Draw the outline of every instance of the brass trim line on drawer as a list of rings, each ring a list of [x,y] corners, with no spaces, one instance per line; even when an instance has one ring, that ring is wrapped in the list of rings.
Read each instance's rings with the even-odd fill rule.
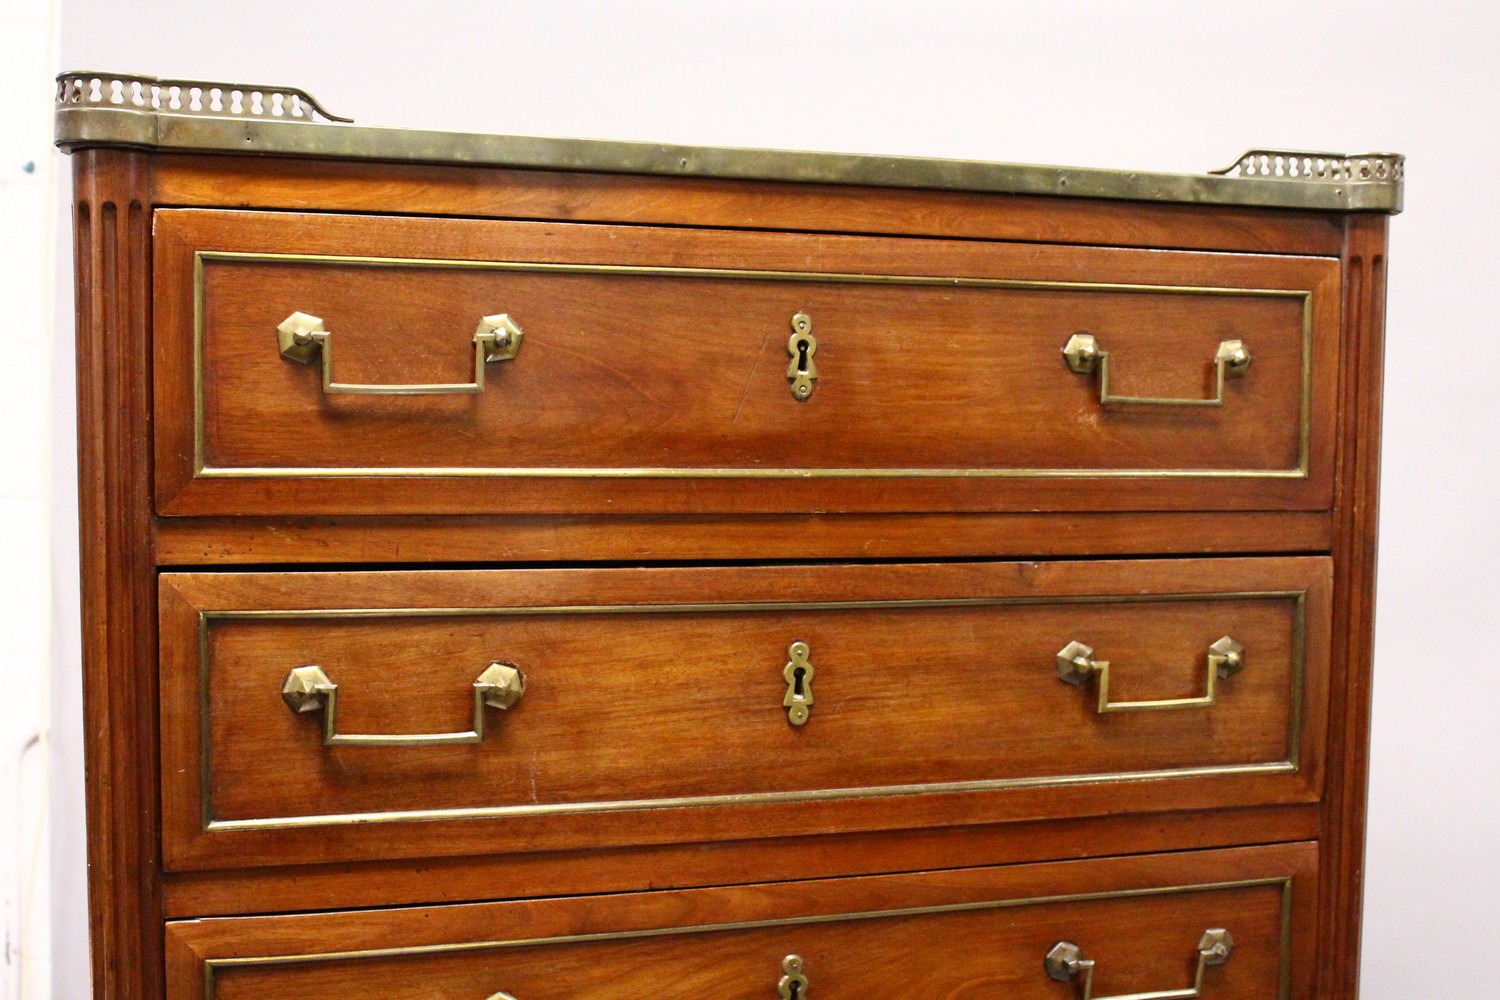
[[[455,954],[491,950],[653,938],[882,919],[1019,908],[1027,906],[1140,898],[1186,893],[1275,886],[1281,889],[1281,922],[1279,940],[1279,987],[1276,1000],[1290,1000],[1292,877],[1280,877],[1075,894],[958,903],[927,906],[696,925],[505,940],[493,940],[359,950],[204,959],[205,1000],[215,1000],[215,970],[328,961]]]
[[[488,608],[406,608],[295,610],[198,610],[200,770],[198,790],[203,833],[380,823],[502,818],[512,816],[591,814],[640,810],[895,797],[915,795],[1055,787],[1163,779],[1299,773],[1302,734],[1306,651],[1305,632],[1306,590],[1164,594],[850,601],[846,602],[758,602],[679,604],[569,605]],[[956,782],[658,798],[365,813],[307,815],[256,819],[220,820],[214,817],[210,794],[212,770],[209,722],[209,625],[214,621],[269,619],[331,619],[439,617],[512,617],[525,615],[664,614],[990,607],[1029,605],[1106,604],[1270,599],[1294,599],[1288,735],[1285,761],[1092,774],[970,780]]]
[[[441,477],[783,479],[850,478],[1232,478],[1307,479],[1311,424],[1312,290],[1266,289],[1062,281],[731,269],[329,255],[198,250],[194,252],[193,406],[193,478],[437,478]],[[615,274],[770,281],[1103,292],[1301,299],[1303,307],[1299,452],[1295,469],[1250,469],[862,468],[484,467],[213,467],[205,461],[203,349],[204,335],[204,261],[268,261],[336,264],[353,266],[434,268],[585,274]]]

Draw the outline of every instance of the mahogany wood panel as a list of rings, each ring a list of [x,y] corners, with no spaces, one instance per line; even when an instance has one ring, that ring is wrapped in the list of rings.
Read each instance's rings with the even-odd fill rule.
[[[1056,1000],[1076,988],[1049,980],[1041,959],[1058,940],[1072,940],[1095,962],[1094,995],[1140,994],[1191,987],[1199,939],[1207,928],[1229,929],[1235,945],[1227,963],[1205,970],[1203,989],[1217,1000],[1312,1000],[1316,852],[1309,844],[1278,847],[604,897],[282,917],[213,919],[168,924],[169,1000],[228,1000],[296,996],[311,1000],[377,993],[388,1000],[438,996],[482,1000],[501,990],[523,1000],[623,1000],[655,995],[756,1000],[774,993],[788,953],[804,958],[810,996],[841,1000],[888,995],[950,999],[983,995]]]
[[[161,996],[158,774],[156,759],[156,609],[152,546],[149,380],[150,249],[149,161],[141,155],[109,151],[86,151],[75,155],[73,216],[76,296],[77,405],[85,782],[88,833],[90,966],[95,995],[113,1000],[151,1000]]]
[[[157,214],[157,331],[158,507],[165,513],[763,512],[1042,509],[1319,508],[1330,503],[1337,266],[1326,260],[780,234],[414,219],[175,211]],[[504,310],[528,331],[519,358],[490,367],[485,393],[455,396],[325,396],[316,371],[277,354],[274,328],[294,309],[327,319],[340,382],[462,382],[473,370],[472,330],[479,317]],[[1242,338],[1256,357],[1248,377],[1227,383],[1224,407],[1101,405],[1097,377],[1070,373],[1058,352],[1069,334],[1092,331],[1111,353],[1113,392],[1181,399],[1213,394],[1213,357],[1220,340]],[[272,253],[291,247],[304,254],[684,268],[689,272],[481,270],[419,265],[212,257],[216,251]],[[799,403],[787,389],[787,338],[793,313],[812,315],[820,376],[812,397]],[[714,267],[799,274],[891,275],[939,280],[929,285],[703,276]],[[1058,283],[1039,287],[952,287],[948,277]],[[195,399],[194,306],[201,298],[201,399]],[[1172,287],[1239,289],[1229,294],[1186,294]],[[1157,291],[1115,291],[1114,284],[1159,286]]]
[[[1322,717],[1325,710],[1329,564],[1320,558],[1234,561],[309,574],[169,574],[162,577],[164,850],[170,868],[283,863],[289,856],[339,860],[742,837],[748,815],[761,836],[1116,812],[1141,802],[1174,807],[1314,802],[1321,793]],[[317,663],[339,687],[339,731],[386,734],[466,731],[472,722],[473,679],[493,660],[517,665],[528,680],[526,698],[502,716],[495,711],[483,744],[428,747],[323,746],[320,716],[292,713],[280,697],[289,670]],[[1114,702],[1203,696],[1208,645],[1227,633],[1246,645],[1246,669],[1220,684],[1217,705],[1097,715],[1093,683],[1081,690],[1057,678],[1054,654],[1076,638],[1112,662],[1109,693]],[[805,727],[790,726],[783,703],[789,645],[811,646],[813,709]]]
[[[1331,516],[1324,512],[1220,512],[1204,513],[1145,512],[1104,514],[819,515],[731,517],[579,517],[427,516],[378,518],[159,518],[157,524],[157,558],[163,567],[212,564],[457,563],[572,560],[585,552],[591,559],[611,561],[878,559],[931,559],[949,557],[1050,557],[1079,555],[1293,553],[1327,552],[1331,546]]]
[[[1349,219],[1343,267],[1345,277],[1344,364],[1341,398],[1340,484],[1336,518],[1334,655],[1342,673],[1329,714],[1332,729],[1331,766],[1322,845],[1326,859],[1319,947],[1328,960],[1320,966],[1319,994],[1334,1000],[1357,1000],[1358,988],[1369,748],[1380,453],[1380,430],[1383,375],[1387,219],[1383,216],[1356,216]]]
[[[1376,216],[510,170],[87,150],[75,154],[81,550],[93,994],[106,1000],[202,997],[204,957],[444,944],[496,927],[540,936],[850,912],[860,909],[1292,876],[1292,998],[1356,1000],[1363,858],[1387,220]],[[491,600],[619,600],[651,589],[654,601],[785,595],[788,575],[839,582],[816,591],[879,600],[949,582],[951,593],[1049,591],[1084,580],[1098,564],[1032,563],[1001,570],[963,559],[1239,554],[1253,559],[1131,561],[1109,571],[1146,593],[1186,578],[1200,590],[1281,586],[1295,567],[1313,567],[1300,772],[901,797],[894,816],[888,799],[654,811],[654,838],[630,814],[595,815],[586,831],[545,819],[498,837],[490,820],[238,832],[207,869],[162,870],[162,761],[191,755],[170,715],[161,747],[157,706],[191,715],[157,679],[195,653],[169,627],[158,660],[157,625],[197,614],[173,585],[158,610],[157,568],[207,566],[433,567],[433,573],[369,573],[405,588],[401,601],[473,589],[472,578],[525,580]],[[579,245],[598,248],[596,263],[807,268],[1303,290],[1314,294],[1309,479],[1233,482],[1012,481],[1001,485],[844,483],[836,504],[825,481],[633,483],[616,491],[467,479],[426,492],[406,480],[193,482],[181,415],[191,411],[191,380],[151,378],[183,369],[183,331],[191,332],[190,250],[200,247],[342,254],[365,245],[398,255],[487,259],[525,242],[538,260],[576,259]],[[1075,996],[1076,990],[1040,977],[1040,944],[1017,936],[1051,918],[1011,908],[998,936],[975,914],[908,918],[901,930],[866,935],[879,921],[819,925],[813,997],[924,988],[929,967],[952,973],[940,995]],[[770,995],[784,953],[748,929],[708,957],[678,934],[644,942],[553,947],[584,997],[664,994],[662,968],[717,995]],[[1208,919],[1197,907],[1218,890],[1062,905],[1101,964],[1096,994],[1184,987],[1191,976],[1191,946],[1170,922]],[[222,996],[347,995],[378,987],[462,997],[501,966],[479,955],[243,966],[218,977]],[[1193,309],[1151,309],[1171,322],[1165,335],[1097,332],[1114,353],[1116,388],[1205,389],[1207,346],[1230,333],[1188,330]],[[332,329],[375,338],[338,355],[339,370],[437,376],[466,357],[422,331],[418,351],[374,322],[348,327],[329,314]],[[319,608],[326,582],[364,575],[296,572],[183,575],[241,605]],[[1219,892],[1233,914],[1255,920],[1206,996],[1266,996],[1267,901],[1252,889]],[[450,574],[438,565],[805,561],[959,559],[941,567],[792,567]],[[888,375],[845,329],[828,335],[826,303],[814,311],[823,374],[814,401],[864,364],[864,393]],[[969,626],[937,639],[887,641],[921,662],[889,661],[910,674],[990,635],[976,612],[948,612]],[[956,394],[978,371],[924,357],[914,370],[948,374],[947,401],[1012,414],[1005,393]],[[785,328],[754,344],[755,376],[737,371],[737,390],[758,378],[785,394]],[[1096,381],[1068,373],[1054,351],[1047,364],[1072,401],[1063,418],[1085,418]],[[1076,429],[1049,419],[997,422],[994,433],[1064,443]],[[1009,705],[1015,690],[973,687],[977,667],[961,662],[947,681],[977,705]],[[650,381],[618,356],[570,359],[575,377],[594,364],[620,387]],[[852,718],[860,698],[828,701],[822,688],[806,738]],[[418,650],[358,647],[354,629],[342,641],[350,662],[418,663]],[[1010,292],[927,292],[927,312],[959,317],[968,298],[1015,298]],[[1183,642],[1197,612],[1191,600],[1152,624],[1164,643]],[[553,988],[512,948],[503,963],[531,1000]],[[1257,360],[1218,421],[1280,361],[1243,334]],[[303,461],[275,398],[254,412]],[[258,763],[267,791],[303,779],[267,754]],[[926,451],[958,455],[980,432],[961,425]],[[903,446],[890,431],[851,448],[862,462]],[[1153,678],[1191,680],[1177,655],[1150,662]],[[1222,737],[1250,750],[1267,732],[1236,723]],[[1208,717],[1234,711],[1254,658]],[[1162,423],[1123,444],[1188,441]],[[286,364],[276,371],[316,395],[316,371]],[[540,701],[535,687],[516,714],[489,719],[505,734]],[[891,398],[906,415],[936,404],[906,388]],[[963,739],[934,768],[962,768],[976,751]],[[1025,954],[1012,973],[975,965],[990,954]],[[350,682],[344,719],[356,725],[362,693],[380,689]],[[410,283],[428,273],[407,274],[394,312],[424,304]],[[292,396],[322,431],[332,420],[312,396]],[[978,747],[1002,745],[1016,715],[980,733]],[[1196,369],[1149,352],[1192,343]],[[1050,681],[1087,724],[1088,694]],[[421,702],[401,723],[440,718],[449,705]],[[879,753],[845,770],[916,766]],[[723,345],[686,355],[700,370],[722,362]],[[1142,661],[1140,634],[1125,654],[1094,644],[1117,664]],[[296,747],[317,750],[317,720],[302,719]],[[1275,436],[1243,442],[1252,456],[1286,448]],[[543,356],[556,335],[520,317]],[[169,807],[164,821],[185,832],[201,817]],[[942,697],[916,706],[916,717],[944,722]],[[877,630],[856,637],[872,678]],[[1261,628],[1280,635],[1273,602],[1257,608]],[[572,379],[562,394],[597,393],[600,379]],[[1129,755],[1128,742],[1084,744],[1094,753]],[[664,783],[683,762],[667,758],[647,778]],[[659,302],[654,286],[638,281],[630,302]],[[268,622],[276,650],[290,649],[285,623]],[[914,966],[930,944],[957,958]],[[407,438],[424,459],[445,437]],[[518,369],[491,366],[492,394]],[[948,337],[972,357],[983,338]],[[669,419],[643,429],[645,439],[672,432]],[[761,780],[780,774],[781,760],[766,757]],[[702,318],[716,307],[678,295]],[[619,983],[592,984],[627,963]],[[1147,755],[1189,749],[1165,740]],[[269,916],[352,907],[363,912]]]
[[[1338,256],[1342,248],[1342,218],[1325,214],[1218,206],[1211,211],[1193,206],[908,190],[514,170],[432,165],[369,164],[258,157],[211,157],[167,154],[156,157],[153,192],[157,205],[462,216],[882,234]]]
[[[176,918],[489,900],[499,895],[512,899],[634,891],[646,884],[655,889],[726,885],[1110,856],[1152,850],[1188,850],[1316,839],[1319,831],[1317,805],[1288,806],[1103,817],[982,826],[806,836],[701,844],[671,844],[632,848],[190,872],[170,872],[163,877],[166,916]]]

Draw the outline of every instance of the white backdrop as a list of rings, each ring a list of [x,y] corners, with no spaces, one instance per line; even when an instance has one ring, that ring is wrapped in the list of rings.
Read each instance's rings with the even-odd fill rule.
[[[1500,390],[1487,350],[1493,341],[1500,238],[1495,164],[1500,161],[1500,3],[1475,2],[1096,2],[1000,3],[772,2],[470,2],[439,0],[385,7],[362,0],[264,0],[251,4],[62,0],[62,66],[301,86],[360,122],[429,128],[930,155],[1194,172],[1223,165],[1248,145],[1349,151],[1392,150],[1409,155],[1406,213],[1393,219],[1376,697],[1363,994],[1369,1000],[1454,996],[1500,999],[1500,981],[1453,946],[1487,953],[1487,931],[1500,924],[1500,689],[1488,658],[1488,615],[1498,607]],[[55,697],[55,995],[85,996],[76,648],[67,607],[61,608]],[[60,503],[70,503],[71,395],[56,397]],[[59,382],[67,383],[71,301],[59,296]],[[69,572],[73,554],[68,509],[58,506],[60,575]]]

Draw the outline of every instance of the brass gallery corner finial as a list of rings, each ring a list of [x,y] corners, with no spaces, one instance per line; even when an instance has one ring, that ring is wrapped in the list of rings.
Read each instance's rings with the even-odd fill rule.
[[[297,88],[175,79],[113,73],[67,72],[57,77],[56,106],[58,110],[81,107],[218,118],[253,118],[311,123],[322,122],[350,123],[353,119],[333,115],[308,93]]]
[[[1244,153],[1228,166],[1209,172],[1217,175],[1334,183],[1357,182],[1400,182],[1404,177],[1404,156],[1390,153],[1347,154],[1323,152],[1253,149]]]

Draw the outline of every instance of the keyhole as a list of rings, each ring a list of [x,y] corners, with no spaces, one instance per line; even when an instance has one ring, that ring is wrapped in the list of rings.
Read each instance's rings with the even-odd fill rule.
[[[813,390],[813,382],[818,378],[817,365],[813,359],[818,347],[816,339],[812,334],[812,320],[806,313],[798,313],[792,317],[792,333],[787,342],[788,359],[787,375],[793,397],[799,401],[808,400]]]
[[[802,1000],[809,982],[804,974],[805,962],[799,955],[789,955],[783,960],[782,967],[783,975],[777,985],[778,996],[785,1000]]]
[[[786,685],[782,705],[786,708],[788,720],[792,726],[803,726],[808,720],[814,699],[810,684],[815,676],[815,670],[809,659],[810,649],[806,642],[796,641],[788,647],[789,660],[784,667],[781,675]]]

